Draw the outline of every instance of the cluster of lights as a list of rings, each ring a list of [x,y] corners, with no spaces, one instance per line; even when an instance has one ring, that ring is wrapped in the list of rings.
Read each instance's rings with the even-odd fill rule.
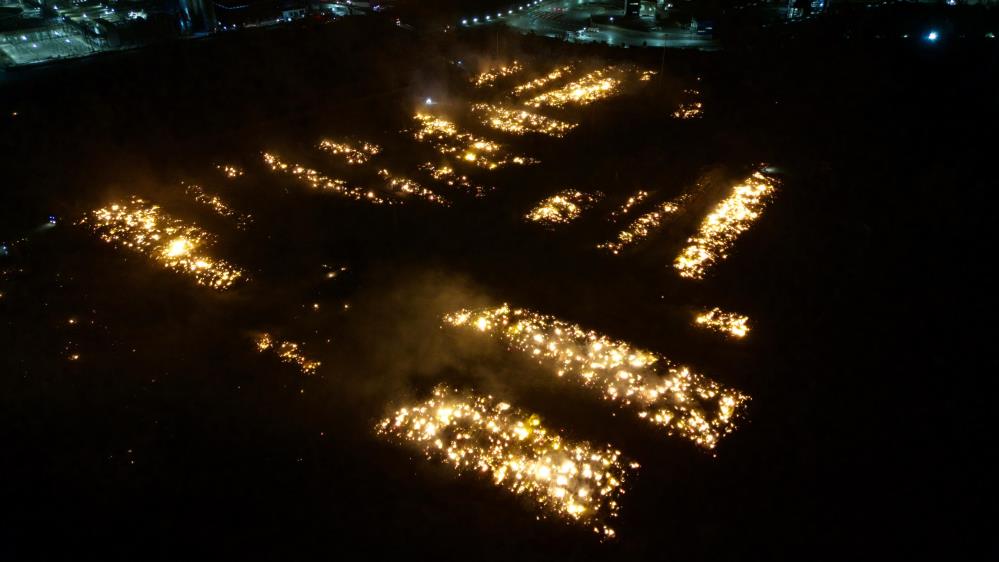
[[[694,236],[688,239],[687,244],[674,261],[674,266],[682,277],[697,279],[703,278],[708,268],[718,261],[727,258],[726,253],[735,240],[756,221],[775,190],[775,181],[758,171],[733,187],[730,195],[718,203],[703,220]]]
[[[681,103],[672,115],[674,118],[681,119],[691,119],[701,117],[703,113],[703,103],[698,101],[697,102]]]
[[[122,246],[141,253],[153,259],[164,267],[192,276],[197,283],[219,290],[227,289],[244,275],[243,271],[223,260],[214,258],[204,253],[204,249],[211,245],[212,238],[208,233],[196,226],[187,224],[162,212],[159,206],[150,204],[141,199],[132,197],[127,204],[115,204],[94,210],[79,223],[88,225],[106,242]]]
[[[477,197],[482,197],[491,190],[484,186],[473,184],[467,175],[459,174],[450,165],[436,165],[431,162],[427,162],[420,165],[418,168],[426,173],[435,180],[451,187],[457,187],[472,193]]]
[[[329,191],[359,201],[366,201],[376,204],[383,204],[387,201],[370,190],[358,187],[350,186],[343,180],[330,178],[312,169],[296,164],[289,164],[282,161],[279,157],[269,153],[263,153],[263,159],[272,171],[286,173],[309,185],[310,187],[324,191]]]
[[[639,81],[650,81],[653,77],[657,75],[657,72],[652,70],[642,70],[639,74]]]
[[[472,106],[472,111],[479,115],[483,124],[503,132],[520,135],[528,133],[538,133],[558,138],[563,136],[574,128],[576,124],[565,122],[521,109],[511,109],[490,104],[480,103]]]
[[[400,409],[377,424],[376,431],[387,439],[416,448],[429,460],[450,465],[460,473],[486,474],[493,484],[514,494],[531,498],[542,510],[568,521],[589,526],[602,537],[613,537],[615,533],[607,524],[618,515],[619,502],[625,491],[624,484],[638,464],[623,462],[620,452],[608,446],[597,447],[585,442],[568,441],[544,426],[539,418],[492,398],[439,385],[427,401]]]
[[[635,194],[631,196],[617,209],[611,212],[609,217],[611,221],[615,221],[629,214],[636,206],[641,204],[650,196],[650,192],[642,190],[638,190]]]
[[[613,95],[618,91],[621,84],[620,80],[609,75],[614,67],[610,67],[602,70],[596,70],[585,75],[580,78],[561,87],[540,94],[526,101],[526,105],[533,107],[549,106],[554,107],[561,107],[569,104],[586,105]]]
[[[301,353],[299,344],[287,341],[275,342],[271,335],[264,333],[259,336],[256,340],[256,347],[259,352],[271,351],[277,355],[283,362],[296,365],[304,375],[309,375],[314,374],[321,365],[319,361],[309,359]]]
[[[579,217],[583,211],[591,207],[602,198],[603,194],[599,192],[591,194],[572,189],[566,189],[544,199],[528,212],[525,218],[530,221],[550,226],[569,223]]]
[[[243,169],[237,166],[229,164],[220,164],[216,166],[226,177],[230,179],[234,179],[242,176],[244,173]]]
[[[453,155],[462,161],[487,169],[495,169],[508,163],[521,164],[528,164],[536,162],[532,159],[519,156],[507,157],[498,143],[458,130],[454,123],[445,119],[422,113],[417,113],[413,118],[420,124],[413,134],[416,140],[432,143],[439,152],[446,155]]]
[[[720,333],[723,333],[735,338],[744,338],[749,332],[748,320],[747,316],[730,312],[726,312],[716,307],[698,314],[695,318],[695,325],[707,328]]]
[[[600,392],[605,399],[618,402],[637,411],[637,415],[671,434],[676,433],[707,449],[713,449],[721,437],[734,430],[737,413],[748,397],[708,379],[649,351],[637,349],[628,344],[549,316],[504,306],[473,311],[465,310],[444,316],[445,321],[453,326],[469,328],[496,336],[512,348],[529,355],[556,368],[558,377],[568,376],[580,385]]]
[[[511,76],[522,71],[524,67],[516,60],[509,65],[501,66],[497,68],[492,68],[471,78],[472,84],[476,87],[481,87],[492,84],[497,80],[501,78]]]
[[[343,142],[338,143],[328,139],[324,139],[318,144],[319,149],[331,154],[343,157],[348,164],[365,164],[374,156],[381,152],[381,147],[372,143],[362,142],[356,146],[349,143]]]
[[[545,75],[514,87],[513,92],[514,95],[519,95],[542,87],[571,73],[574,67],[571,63],[554,69]]]
[[[403,197],[414,196],[430,202],[447,205],[447,201],[439,195],[415,181],[406,177],[392,175],[389,171],[385,169],[378,170],[378,175],[385,179],[387,189],[395,195]]]
[[[234,220],[238,228],[244,229],[252,220],[252,216],[238,212],[231,207],[217,195],[206,193],[199,185],[188,185],[185,189],[186,193],[190,196],[197,202],[210,208],[218,215]]]
[[[639,216],[626,228],[618,233],[617,240],[599,244],[597,248],[606,249],[617,255],[625,248],[646,238],[655,230],[660,227],[665,219],[677,213],[681,207],[676,201],[669,201],[660,204],[650,211]]]

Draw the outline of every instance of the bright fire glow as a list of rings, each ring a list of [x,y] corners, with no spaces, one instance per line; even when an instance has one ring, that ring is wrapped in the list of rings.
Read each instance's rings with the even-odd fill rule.
[[[228,205],[220,196],[213,194],[209,194],[197,185],[189,185],[185,188],[185,192],[197,202],[208,207],[218,215],[234,220],[237,227],[243,229],[253,220],[251,215],[238,212]]]
[[[673,117],[679,119],[691,119],[701,117],[703,113],[703,103],[698,101],[694,102],[681,103],[673,113]]]
[[[615,221],[629,214],[634,207],[644,202],[649,196],[651,192],[640,190],[631,196],[616,210],[610,213],[610,220]]]
[[[559,79],[571,73],[574,67],[570,64],[556,68],[547,74],[535,79],[517,86],[513,89],[513,93],[516,95],[543,87],[551,82]]]
[[[333,155],[340,156],[349,164],[365,164],[374,156],[381,152],[381,147],[372,143],[362,142],[357,145],[345,142],[335,142],[328,139],[324,139],[318,145],[319,149]]]
[[[726,312],[716,307],[698,314],[695,318],[695,325],[707,328],[737,338],[744,338],[749,332],[748,320],[747,316],[730,312]]]
[[[471,78],[472,84],[476,87],[481,87],[492,84],[500,78],[510,76],[520,72],[524,69],[518,61],[513,61],[511,64],[490,69]]]
[[[437,165],[430,162],[420,164],[419,169],[425,172],[435,180],[451,187],[457,187],[472,193],[477,197],[484,196],[491,188],[475,184],[465,175],[456,173],[453,167],[446,165]]]
[[[730,195],[718,203],[704,219],[695,235],[688,239],[687,245],[675,259],[674,266],[682,277],[697,279],[703,278],[709,268],[715,263],[726,258],[728,250],[737,238],[755,222],[766,205],[775,190],[775,182],[760,172],[755,172],[746,179],[732,187]]]
[[[610,250],[615,255],[620,253],[623,249],[636,243],[648,237],[653,231],[661,226],[664,220],[678,212],[681,207],[676,201],[668,201],[658,205],[652,210],[639,216],[626,228],[618,233],[617,240],[598,244],[598,248]]]
[[[277,355],[283,362],[296,365],[303,374],[309,375],[314,374],[321,364],[319,361],[309,359],[300,351],[301,345],[292,342],[286,341],[275,342],[270,334],[264,333],[259,336],[256,340],[256,347],[259,352],[271,351]]]
[[[197,283],[221,290],[227,289],[244,275],[243,271],[223,260],[212,257],[204,252],[212,244],[212,235],[196,226],[187,224],[162,212],[159,206],[150,204],[141,199],[132,197],[127,204],[115,204],[92,211],[80,224],[87,224],[106,242],[122,246],[141,253],[153,259],[163,267],[192,276]]]
[[[462,161],[487,169],[494,169],[509,163],[520,164],[536,163],[536,160],[519,156],[508,157],[498,143],[458,130],[454,123],[445,119],[422,113],[417,113],[413,118],[420,124],[413,134],[416,140],[431,143],[442,154],[455,157]]]
[[[472,106],[472,110],[480,116],[481,122],[485,125],[507,133],[520,135],[528,133],[536,133],[556,137],[561,137],[574,128],[576,124],[565,122],[521,109],[510,109],[490,104],[480,103]]]
[[[338,179],[330,178],[313,169],[307,168],[301,165],[285,163],[277,156],[264,152],[263,157],[266,164],[274,171],[288,174],[316,189],[328,191],[359,201],[366,201],[376,204],[382,204],[388,202],[371,190],[348,185],[346,181]]]
[[[487,396],[459,392],[444,386],[437,386],[430,399],[420,404],[400,409],[377,425],[375,431],[391,440],[417,448],[428,460],[444,463],[463,473],[474,472],[488,475],[493,484],[515,494],[529,497],[544,510],[566,520],[589,526],[604,537],[612,537],[615,533],[607,524],[618,515],[619,502],[625,491],[624,484],[638,464],[624,464],[620,452],[608,446],[596,447],[588,443],[564,440],[558,433],[545,427],[539,418]]]
[[[414,180],[406,177],[393,175],[387,170],[383,169],[378,172],[379,176],[385,179],[387,190],[397,196],[405,197],[410,196],[418,197],[427,201],[447,206],[449,204],[446,200],[431,190],[426,188]]]
[[[526,216],[527,220],[550,226],[569,223],[579,217],[583,211],[591,207],[604,195],[599,192],[591,194],[571,189],[566,189],[540,201]]]
[[[713,449],[721,437],[733,431],[738,411],[749,398],[737,391],[725,388],[686,367],[676,365],[653,352],[634,348],[628,344],[549,316],[504,306],[473,311],[465,310],[445,316],[444,320],[451,325],[490,334],[502,340],[509,346],[555,368],[559,377],[567,376],[576,383],[599,392],[605,398],[637,411],[637,415],[671,434],[676,433],[707,449]]]
[[[219,170],[223,172],[227,178],[232,179],[238,178],[244,174],[243,170],[239,167],[234,165],[225,164],[221,164],[216,166]]]
[[[596,70],[585,75],[580,78],[561,87],[540,94],[524,102],[527,106],[538,107],[544,106],[561,107],[569,104],[586,105],[613,95],[618,91],[621,83],[619,79],[609,76],[614,67],[601,70]]]

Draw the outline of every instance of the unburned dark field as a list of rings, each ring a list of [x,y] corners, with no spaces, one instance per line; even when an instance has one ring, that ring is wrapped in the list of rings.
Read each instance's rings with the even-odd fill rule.
[[[704,559],[916,552],[931,543],[959,553],[985,528],[972,517],[990,487],[978,460],[986,408],[984,332],[964,315],[987,307],[981,263],[989,259],[993,172],[990,143],[979,135],[995,123],[995,49],[971,43],[926,45],[798,40],[745,43],[714,54],[609,49],[500,34],[483,35],[426,37],[353,19],[336,25],[264,31],[159,47],[111,58],[8,74],[0,85],[0,146],[5,160],[0,229],[9,254],[0,258],[0,501],[4,504],[0,552],[7,558],[219,559],[224,558]],[[421,400],[440,381],[493,394],[534,413],[572,439],[611,444],[642,465],[628,485],[612,542],[536,509],[532,503],[378,438],[372,427],[395,408]],[[540,311],[662,354],[752,397],[736,430],[710,452],[662,433],[496,341],[441,327],[444,312],[505,303]],[[314,149],[321,138],[355,138],[380,144],[384,165],[416,178],[419,163],[439,157],[430,145],[412,140],[413,112],[449,112],[463,126],[541,162],[469,174],[494,189],[480,198],[420,179],[451,202],[447,207],[413,199],[398,205],[371,205],[315,190],[264,165],[263,150],[355,183],[375,182],[373,172],[350,168]],[[552,113],[580,125],[564,138],[516,137],[488,130],[461,113],[470,101],[500,99],[516,78],[481,91],[468,85],[468,73],[517,58],[532,76],[569,61],[588,69],[627,64],[663,72],[600,102]],[[218,236],[213,252],[244,269],[247,277],[221,293],[100,239],[80,220],[93,210],[135,195]],[[761,216],[702,281],[682,280],[670,266],[674,257],[727,187],[763,162],[771,167],[779,187]],[[704,187],[682,215],[617,257],[594,248],[622,229],[606,216],[636,189],[653,191],[650,204],[669,200],[696,185]],[[576,221],[548,230],[522,218],[539,200],[567,187],[606,194]],[[751,334],[737,341],[692,326],[694,312],[716,306],[748,315]],[[322,365],[311,376],[255,347],[263,332],[297,343]],[[192,201],[184,189],[195,183],[253,218],[244,229]],[[679,121],[671,115],[689,88],[701,91],[704,118]],[[238,164],[245,174],[230,180],[215,167]]]

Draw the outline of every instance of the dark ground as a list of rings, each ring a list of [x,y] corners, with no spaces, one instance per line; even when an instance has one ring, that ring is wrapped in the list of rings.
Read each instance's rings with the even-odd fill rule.
[[[328,170],[337,168],[309,147],[321,136],[355,135],[381,142],[401,172],[430,152],[397,134],[413,107],[427,95],[456,104],[468,92],[448,60],[493,50],[495,37],[423,38],[361,19],[328,26],[270,30],[170,46],[4,77],[0,86],[3,174],[0,239],[27,238],[1,259],[0,293],[0,559],[324,559],[385,557],[507,559],[731,559],[901,556],[937,549],[955,558],[973,551],[986,535],[993,488],[984,461],[989,372],[994,372],[988,266],[993,245],[996,48],[978,43],[809,42],[747,44],[715,54],[669,52],[662,81],[578,113],[584,125],[566,140],[510,140],[544,161],[537,169],[504,170],[488,178],[498,189],[485,199],[461,198],[448,210],[417,203],[391,208],[368,207],[315,193],[263,169],[258,154],[265,148]],[[643,464],[623,505],[618,541],[601,544],[590,533],[553,520],[536,521],[531,507],[473,478],[459,478],[374,438],[370,428],[382,414],[443,379],[509,395],[573,437],[612,443]],[[437,314],[451,308],[504,301],[541,310],[661,352],[753,397],[746,420],[712,458],[680,439],[665,439],[586,394],[551,381],[545,371],[499,348],[454,338],[438,328]],[[591,248],[615,230],[602,219],[614,197],[651,185],[666,199],[705,176],[722,183],[760,160],[781,168],[782,188],[762,218],[704,283],[682,282],[665,267],[696,220],[690,217],[626,256],[613,259]],[[220,253],[250,270],[252,281],[220,295],[102,243],[72,222],[88,210],[132,193],[146,196],[220,234]],[[608,192],[608,204],[566,229],[548,233],[518,220],[531,203],[566,185]],[[504,36],[500,51],[545,66],[561,60],[627,58],[658,69],[659,52],[615,51]],[[253,348],[251,335],[261,329],[304,342],[324,365],[311,379]],[[693,307],[715,305],[749,314],[756,328],[747,341],[732,343],[687,325]],[[256,217],[245,233],[185,202],[178,181],[199,181]],[[684,123],[668,118],[681,89],[695,85],[704,92],[706,118]],[[247,176],[228,185],[211,166],[241,161]],[[351,273],[334,283],[322,279],[322,264],[344,264]],[[57,228],[35,231],[50,213],[61,217]]]

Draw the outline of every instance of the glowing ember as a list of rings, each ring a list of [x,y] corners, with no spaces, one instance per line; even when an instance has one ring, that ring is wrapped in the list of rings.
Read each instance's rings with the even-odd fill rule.
[[[485,103],[472,105],[472,110],[479,115],[483,124],[504,132],[520,135],[528,133],[536,133],[556,137],[561,137],[574,128],[576,124],[569,123],[520,109],[510,109]]]
[[[234,165],[224,165],[220,164],[215,167],[224,173],[227,178],[232,179],[238,178],[244,174],[243,170],[239,167]]]
[[[414,196],[432,202],[444,205],[448,204],[445,199],[411,179],[404,177],[397,177],[392,175],[388,170],[382,169],[377,173],[386,180],[386,187],[389,191],[398,196]]]
[[[569,223],[579,217],[583,211],[589,208],[602,198],[603,194],[599,192],[590,194],[571,189],[567,189],[543,200],[526,215],[527,220],[544,224],[550,226]]]
[[[646,238],[656,229],[660,227],[665,219],[677,213],[681,207],[676,200],[658,204],[654,209],[638,217],[625,229],[618,233],[617,240],[598,244],[598,248],[610,250],[614,255],[618,254],[625,248]]]
[[[344,142],[338,143],[324,138],[318,145],[319,149],[324,151],[330,154],[343,157],[348,164],[364,164],[368,162],[370,158],[380,153],[382,149],[380,146],[366,142],[362,142],[356,145]]]
[[[430,175],[434,179],[451,187],[458,187],[468,191],[479,197],[483,196],[491,190],[490,188],[472,183],[468,176],[457,174],[451,166],[445,165],[436,165],[430,162],[420,164],[419,169]]]
[[[543,76],[517,86],[513,90],[513,94],[516,95],[543,87],[551,82],[559,79],[571,73],[574,67],[570,64],[555,69]]]
[[[593,71],[576,80],[556,89],[545,92],[524,102],[527,106],[540,107],[545,105],[553,107],[561,107],[569,104],[586,105],[613,95],[618,91],[621,83],[619,79],[609,76],[614,67],[606,69]]]
[[[498,143],[464,132],[460,132],[452,122],[445,119],[421,113],[417,113],[413,118],[420,124],[413,134],[416,140],[432,143],[441,154],[454,156],[460,160],[487,169],[494,169],[509,163],[520,164],[536,163],[536,160],[519,156],[508,157]]]
[[[186,193],[192,197],[197,202],[208,207],[217,214],[224,217],[232,219],[236,222],[237,227],[243,229],[253,220],[251,215],[241,213],[233,209],[217,195],[208,194],[199,185],[190,185],[185,188]]]
[[[673,117],[679,119],[691,119],[701,117],[703,113],[703,106],[702,102],[691,102],[687,103],[681,103],[678,108],[678,109],[673,112]]]
[[[137,251],[153,259],[166,268],[192,276],[197,283],[221,290],[227,289],[245,273],[224,260],[214,258],[203,252],[211,244],[212,238],[208,233],[196,226],[187,224],[161,212],[160,207],[134,197],[126,204],[115,204],[95,210],[79,222],[90,226],[102,240]]]
[[[459,472],[476,472],[488,475],[493,484],[513,493],[531,498],[544,510],[566,520],[589,526],[604,537],[612,537],[615,533],[607,524],[618,515],[619,502],[625,491],[624,485],[633,470],[638,468],[637,463],[623,464],[620,452],[608,446],[596,447],[588,443],[563,440],[557,433],[543,426],[539,418],[487,396],[464,393],[438,385],[430,399],[418,405],[400,409],[377,425],[377,432],[391,440],[418,448],[428,459],[450,465]]]
[[[471,78],[472,84],[476,87],[482,87],[487,85],[491,85],[497,80],[501,78],[511,76],[522,71],[524,67],[517,61],[513,61],[510,65],[492,68]]]
[[[505,306],[475,311],[464,310],[445,316],[445,321],[453,326],[464,327],[493,335],[506,342],[509,346],[556,368],[559,377],[568,376],[576,383],[601,393],[605,399],[617,402],[637,411],[637,415],[671,434],[677,433],[708,449],[714,448],[720,438],[734,430],[737,413],[748,397],[699,375],[652,352],[633,348],[628,344],[551,317]]]
[[[717,332],[723,333],[736,338],[743,338],[749,332],[748,317],[743,315],[722,311],[717,307],[699,314],[695,318],[695,325],[711,329]]]
[[[682,277],[697,279],[703,278],[708,268],[718,261],[726,258],[728,250],[741,233],[748,229],[759,216],[775,189],[774,181],[760,172],[756,172],[733,187],[730,195],[717,204],[702,222],[696,234],[687,240],[687,245],[675,259],[674,266]]]
[[[631,210],[636,206],[641,204],[649,197],[650,193],[644,190],[640,190],[630,197],[617,209],[610,214],[610,220],[615,221],[630,213]]]
[[[281,161],[279,157],[265,152],[263,157],[266,164],[274,171],[288,174],[316,189],[332,192],[359,201],[366,201],[376,204],[383,204],[387,201],[370,190],[358,187],[350,186],[343,180],[330,178],[316,171],[297,164],[289,164]]]
[[[314,374],[321,364],[320,361],[310,360],[300,352],[301,345],[287,341],[275,342],[271,336],[265,333],[259,336],[256,341],[256,347],[259,352],[271,351],[277,355],[283,362],[296,365],[303,374],[309,375]]]

